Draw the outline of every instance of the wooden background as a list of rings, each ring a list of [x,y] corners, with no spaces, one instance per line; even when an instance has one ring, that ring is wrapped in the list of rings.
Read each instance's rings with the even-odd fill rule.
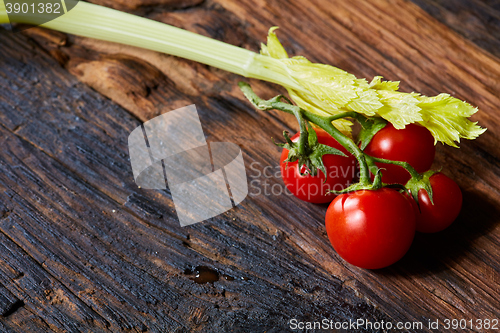
[[[256,51],[271,25],[280,25],[279,37],[291,55],[303,55],[314,61],[332,64],[365,78],[381,75],[390,80],[401,80],[402,91],[417,91],[431,96],[444,91],[481,108],[474,119],[490,129],[476,141],[462,143],[459,149],[438,145],[436,164],[460,184],[465,198],[462,213],[452,227],[436,235],[418,235],[409,253],[398,263],[386,269],[369,271],[350,266],[337,256],[328,241],[323,220],[327,206],[307,204],[289,196],[260,193],[282,184],[280,178],[259,176],[265,166],[277,167],[280,153],[269,138],[279,138],[283,129],[297,130],[293,119],[274,112],[267,114],[254,110],[236,87],[240,77],[196,63],[156,53],[34,28],[18,34],[0,29],[0,332],[289,332],[288,320],[349,320],[420,321],[452,319],[499,319],[500,222],[500,151],[498,143],[500,119],[500,2],[495,0],[389,0],[310,1],[258,0],[94,0],[93,2],[141,15]],[[249,197],[235,209],[210,220],[183,228],[179,226],[169,191],[140,190],[134,183],[128,157],[127,140],[129,133],[141,123],[164,112],[193,103],[197,105],[208,141],[228,141],[241,145],[251,186]],[[284,91],[277,86],[251,80],[258,94],[269,97]]]

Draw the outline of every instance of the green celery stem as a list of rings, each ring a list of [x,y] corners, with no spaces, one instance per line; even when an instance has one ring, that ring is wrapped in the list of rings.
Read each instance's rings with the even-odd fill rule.
[[[81,36],[143,48],[168,54],[195,61],[231,72],[246,77],[273,82],[298,91],[305,91],[303,87],[298,84],[287,75],[286,68],[279,60],[219,41],[166,24],[90,3],[80,1],[71,11],[41,25],[41,27]],[[22,23],[29,24],[34,22],[27,14],[18,22],[10,22],[6,10],[4,1],[0,0],[0,24],[13,23]]]

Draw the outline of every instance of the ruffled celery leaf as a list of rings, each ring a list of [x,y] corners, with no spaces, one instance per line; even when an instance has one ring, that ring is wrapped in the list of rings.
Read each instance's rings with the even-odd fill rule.
[[[304,57],[298,56],[290,58],[275,34],[276,26],[269,30],[267,45],[262,45],[261,54],[280,60],[281,66],[279,71],[304,89],[297,90],[287,88],[290,96],[298,106],[310,112],[322,115],[334,115],[348,111],[354,111],[369,117],[375,116],[383,118],[392,124],[397,129],[402,129],[408,124],[417,123],[427,128],[437,141],[456,147],[461,138],[474,139],[487,130],[478,126],[476,122],[471,122],[468,118],[478,110],[469,104],[447,94],[442,94],[432,97],[423,96],[417,93],[406,93],[398,91],[399,87],[399,81],[383,81],[381,76],[375,76],[370,83],[338,68],[323,64],[313,63]],[[331,123],[345,134],[350,135],[352,123],[344,119],[339,119]]]
[[[478,111],[478,109],[467,103],[451,96],[443,93],[433,97],[418,96],[419,103],[418,105],[421,109],[422,119],[419,123],[430,131],[434,137],[436,142],[439,141],[454,147],[458,147],[455,142],[460,142],[460,138],[470,139],[471,140],[477,138],[480,134],[484,133],[486,129],[467,119]]]

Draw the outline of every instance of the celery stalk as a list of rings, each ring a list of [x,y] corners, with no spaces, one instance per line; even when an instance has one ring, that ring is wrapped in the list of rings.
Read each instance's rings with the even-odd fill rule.
[[[461,138],[474,139],[486,130],[468,119],[478,110],[469,104],[446,94],[429,97],[414,93],[399,92],[399,82],[383,81],[379,75],[369,82],[330,65],[312,63],[304,57],[289,57],[274,32],[277,27],[271,28],[268,35],[267,45],[263,44],[260,54],[187,31],[169,25],[86,2],[79,2],[74,8],[64,15],[41,25],[42,27],[82,36],[144,48],[188,59],[225,70],[243,76],[268,81],[284,86],[295,103],[304,110],[320,115],[334,115],[346,112],[355,112],[370,117],[381,117],[393,124],[395,128],[400,129],[411,123],[417,123],[427,128],[437,141],[456,147]],[[345,119],[338,119],[332,123],[345,134],[350,132],[352,123]],[[0,23],[10,23],[3,0],[0,0]],[[32,18],[25,16],[18,23],[35,23]]]
[[[3,0],[0,0],[0,24],[6,24],[10,23],[6,10],[5,5]]]
[[[175,27],[166,24],[90,3],[80,1],[70,12],[41,25],[43,27],[76,35],[129,45],[169,54],[215,67],[246,77],[259,79],[279,84],[297,90],[303,91],[302,87],[286,75],[286,69],[284,65],[272,58],[261,55],[251,51],[206,37]],[[0,24],[10,23],[3,0],[0,0]],[[34,22],[26,15],[21,23],[29,24]]]

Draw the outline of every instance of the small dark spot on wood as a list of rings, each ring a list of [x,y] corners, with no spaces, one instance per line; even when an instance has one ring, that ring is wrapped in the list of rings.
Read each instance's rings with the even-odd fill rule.
[[[148,331],[148,327],[144,324],[143,323],[141,324],[136,326],[136,329],[141,332],[146,332]]]
[[[12,131],[15,133],[16,133],[20,130],[21,126],[22,125],[17,125],[17,127],[16,125]]]
[[[197,266],[193,268],[187,268],[183,271],[185,275],[195,275],[195,277],[189,279],[201,284],[210,282],[211,283],[219,280],[221,278],[227,281],[234,281],[236,278],[232,276],[222,273],[215,269],[210,268],[205,266]],[[240,280],[248,280],[248,278],[241,277]],[[183,244],[185,243],[187,242],[183,242]],[[224,296],[224,291],[223,294]]]
[[[222,276],[225,280],[229,281],[233,281],[235,278],[231,276],[223,274]]]
[[[9,210],[0,210],[0,219],[2,219],[6,218],[10,215],[11,211]]]
[[[191,279],[196,282],[201,284],[204,283],[211,283],[215,282],[219,280],[219,275],[217,271],[209,268],[207,267],[198,267],[196,271],[195,272],[195,277]]]
[[[208,267],[206,266],[197,266],[193,269],[187,269],[183,272],[187,275],[193,275],[194,273],[194,277],[189,278],[197,283],[201,284],[208,283],[213,283],[219,280],[221,274],[216,270]]]
[[[24,273],[22,272],[20,272],[12,279],[16,280],[21,278],[24,277]]]

